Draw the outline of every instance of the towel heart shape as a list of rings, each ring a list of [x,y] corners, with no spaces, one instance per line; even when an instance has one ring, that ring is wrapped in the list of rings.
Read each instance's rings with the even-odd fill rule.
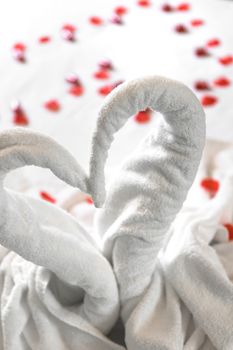
[[[0,133],[0,180],[1,215],[0,224],[0,244],[19,255],[10,254],[14,268],[10,273],[6,268],[3,273],[3,281],[9,277],[14,280],[14,287],[7,291],[11,296],[19,282],[21,290],[27,284],[27,291],[38,302],[33,305],[31,312],[40,314],[41,320],[34,325],[39,335],[43,334],[46,321],[53,330],[54,337],[40,337],[40,345],[44,350],[52,347],[56,338],[56,349],[63,349],[63,338],[69,338],[70,327],[75,327],[76,333],[69,342],[71,347],[88,343],[88,349],[123,349],[116,344],[109,341],[103,334],[108,332],[117,320],[120,306],[118,291],[119,286],[123,320],[127,320],[132,311],[151,280],[155,265],[155,258],[163,243],[165,234],[180,208],[193,181],[200,161],[205,138],[205,121],[203,109],[194,94],[183,84],[165,78],[153,76],[134,80],[120,85],[107,97],[100,111],[93,137],[88,176],[73,156],[63,147],[47,136],[23,129],[14,129]],[[103,238],[105,258],[98,249],[93,239],[69,214],[50,204],[5,189],[3,185],[4,177],[9,171],[27,165],[34,165],[49,169],[58,177],[70,185],[92,196],[95,206],[100,208],[96,228]],[[157,128],[151,132],[124,164],[106,192],[104,171],[109,149],[116,133],[132,115],[148,108],[158,111],[163,115]],[[2,306],[2,316],[4,320],[3,341],[7,350],[14,350],[18,343],[24,349],[24,339],[28,334],[28,311],[23,322],[17,321],[15,300],[12,296],[11,313],[8,304]],[[15,278],[14,272],[20,264],[24,265],[19,273],[20,278]],[[15,325],[14,337],[10,330],[11,323]],[[30,277],[25,281],[20,281],[26,273]],[[27,302],[19,304],[25,310]],[[43,302],[43,308],[33,306]],[[112,260],[114,273],[108,260]],[[18,260],[21,255],[27,262]],[[140,275],[140,283],[134,283]],[[19,300],[24,295],[19,293]],[[33,341],[27,337],[27,342]]]

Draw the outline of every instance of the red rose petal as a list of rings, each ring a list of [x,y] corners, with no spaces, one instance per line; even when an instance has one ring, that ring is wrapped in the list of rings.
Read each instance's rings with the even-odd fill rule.
[[[69,92],[71,95],[78,96],[82,96],[84,93],[84,87],[80,85],[74,85],[70,87]]]
[[[63,24],[62,30],[66,30],[71,32],[75,32],[77,28],[75,28],[77,27],[71,24],[65,24],[64,26]]]
[[[76,40],[75,36],[72,32],[68,31],[62,31],[62,35],[63,39],[68,41],[73,42]]]
[[[108,71],[106,70],[101,70],[99,71],[94,73],[94,77],[97,79],[103,80],[105,79],[109,79],[110,77],[110,75]]]
[[[110,20],[111,23],[119,25],[122,25],[123,23],[122,17],[115,14],[114,14]]]
[[[210,95],[205,95],[201,98],[201,102],[204,107],[213,106],[218,102],[218,98],[216,96]]]
[[[220,186],[219,181],[216,180],[212,178],[205,178],[201,181],[200,185],[205,191],[210,192],[208,193],[212,196],[215,195],[218,191]]]
[[[15,45],[14,43],[13,50],[21,51],[25,51],[26,49],[26,45],[22,43],[16,43]]]
[[[17,43],[15,44],[14,45],[12,51],[12,55],[15,60],[21,63],[22,63],[26,62],[26,58],[25,53],[26,49],[26,45],[22,43]]]
[[[138,112],[134,117],[134,120],[138,123],[142,124],[147,123],[151,120],[151,112],[148,108],[147,110]]]
[[[119,16],[121,16],[127,13],[128,11],[128,9],[124,6],[118,6],[114,9],[114,13]]]
[[[63,25],[62,29],[61,34],[63,38],[64,39],[68,41],[73,41],[71,42],[75,41],[75,37],[76,27],[74,25],[70,24],[67,24]]]
[[[19,101],[14,101],[11,105],[11,109],[13,113],[13,123],[16,125],[22,126],[26,126],[30,123],[29,122],[28,118],[21,105]]]
[[[228,55],[223,57],[222,57],[218,59],[221,64],[224,65],[229,65],[233,63],[233,57],[232,55]]]
[[[81,85],[81,81],[80,80],[76,74],[71,74],[67,76],[65,80],[66,80],[66,82],[72,85],[79,85],[79,86]]]
[[[112,70],[113,68],[112,62],[109,60],[103,60],[99,62],[98,65],[100,69],[107,70]]]
[[[40,196],[42,199],[54,204],[56,203],[56,199],[49,194],[48,192],[44,191],[40,191]]]
[[[151,6],[151,2],[148,0],[140,0],[136,3],[140,6],[143,7],[147,7]]]
[[[44,44],[45,44],[51,41],[51,38],[48,36],[42,36],[38,39],[39,43]]]
[[[29,123],[29,121],[26,115],[23,111],[19,112],[15,112],[13,115],[13,122],[15,125],[22,126],[27,126]]]
[[[195,54],[196,56],[201,58],[208,57],[210,56],[209,52],[203,47],[200,47],[195,49]]]
[[[114,86],[112,85],[107,85],[103,86],[98,89],[98,93],[103,96],[105,96],[109,94],[114,88]]]
[[[219,39],[215,38],[213,39],[208,40],[206,46],[211,48],[219,46],[221,43]]]
[[[167,3],[166,3],[162,5],[161,8],[162,11],[170,13],[170,12],[174,12],[175,10],[175,8],[171,5]]]
[[[221,77],[219,78],[215,80],[214,80],[213,84],[218,87],[228,87],[231,83],[231,82],[228,78],[224,77]]]
[[[50,99],[52,100],[47,100],[49,101],[45,102],[44,107],[50,111],[54,112],[58,112],[59,111],[61,107],[59,102],[57,100],[53,99]]]
[[[225,223],[223,226],[227,229],[228,233],[228,238],[231,242],[233,239],[233,224],[229,223]]]
[[[94,203],[93,200],[90,196],[86,196],[85,199],[86,203],[90,204],[91,205],[95,204]]]
[[[12,55],[15,60],[21,63],[25,63],[26,62],[26,58],[24,52],[15,50],[16,51],[13,51]]]
[[[188,28],[184,25],[183,24],[179,24],[175,26],[174,30],[178,33],[185,34],[189,32]]]
[[[89,22],[94,25],[98,26],[103,24],[103,22],[102,18],[101,18],[97,16],[93,16],[89,18]]]
[[[191,7],[189,3],[182,3],[180,4],[175,8],[179,11],[186,11],[190,10]]]
[[[201,19],[192,19],[194,20],[190,20],[192,21],[190,22],[193,27],[197,27],[203,25],[204,23],[205,22]]]
[[[194,86],[196,90],[203,91],[209,90],[211,89],[209,83],[205,81],[203,81],[199,80],[201,81],[196,81]]]

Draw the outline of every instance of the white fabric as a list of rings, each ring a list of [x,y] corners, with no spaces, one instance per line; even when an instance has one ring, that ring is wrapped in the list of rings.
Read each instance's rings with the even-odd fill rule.
[[[74,158],[63,148],[50,138],[37,133],[19,129],[3,132],[0,136],[1,182],[1,243],[7,248],[1,248],[0,284],[1,300],[1,328],[0,339],[3,350],[51,349],[66,350],[80,349],[179,350],[230,350],[233,343],[232,303],[233,293],[232,283],[233,271],[230,261],[233,251],[233,244],[227,241],[227,231],[221,224],[233,217],[232,197],[233,193],[233,178],[229,165],[232,159],[232,149],[230,145],[215,145],[217,151],[213,163],[225,176],[218,195],[199,208],[181,207],[196,174],[205,140],[205,117],[199,102],[189,89],[179,83],[159,77],[149,77],[121,85],[107,99],[101,110],[93,140],[89,176],[85,174]],[[92,195],[97,207],[104,207],[89,212],[88,217],[96,216],[94,226],[90,229],[92,236],[69,214],[55,206],[6,189],[2,186],[6,173],[18,167],[31,164],[48,168],[63,181]],[[105,184],[104,166],[114,133],[122,127],[130,115],[147,107],[154,108],[163,114],[158,127],[139,146],[123,165],[106,190]],[[73,193],[61,197],[60,204],[71,212],[75,212],[74,203],[79,202],[84,195],[76,188]],[[207,172],[214,166],[204,159],[199,172]],[[125,330],[118,317],[120,306]],[[103,244],[104,257],[99,248]],[[113,263],[112,269],[106,257]]]
[[[233,244],[227,241],[227,232],[220,224],[226,210],[230,208],[232,215],[232,197],[233,185],[232,177],[226,180],[220,192],[215,199],[199,208],[184,208],[175,220],[169,233],[170,239],[164,248],[160,251],[153,277],[150,285],[140,302],[132,313],[126,325],[126,340],[129,349],[174,349],[197,350],[232,349],[233,339],[232,303],[233,294],[232,273],[232,262]]]
[[[105,252],[108,256],[112,255],[114,269],[118,279],[123,307],[127,309],[127,315],[150,282],[154,268],[156,255],[163,243],[165,234],[178,211],[179,211],[195,176],[201,156],[205,138],[205,119],[203,111],[198,101],[191,91],[181,84],[165,79],[155,79],[147,78],[143,80],[132,81],[127,85],[120,86],[109,98],[101,111],[97,126],[97,132],[94,136],[90,177],[97,175],[97,181],[92,181],[94,188],[92,193],[102,194],[102,181],[97,182],[102,174],[102,165],[105,161],[108,149],[114,134],[125,122],[127,118],[138,110],[145,110],[148,106],[164,114],[157,129],[149,134],[132,156],[124,164],[109,189],[104,207],[100,212],[97,221],[97,228],[105,241]]]
[[[118,318],[119,308],[119,299],[116,281],[110,265],[100,252],[95,242],[83,228],[67,213],[51,204],[16,193],[3,187],[4,178],[6,173],[14,168],[29,165],[35,165],[48,168],[64,181],[85,191],[86,187],[86,179],[81,169],[74,158],[61,146],[51,139],[40,134],[22,129],[2,132],[0,136],[1,186],[1,202],[0,241],[9,251],[3,249],[1,253],[0,286],[1,307],[0,308],[1,322],[0,343],[1,349],[8,350],[23,349],[49,349],[53,348],[59,350],[90,349],[121,349],[118,345],[114,344],[104,336],[112,327]]]

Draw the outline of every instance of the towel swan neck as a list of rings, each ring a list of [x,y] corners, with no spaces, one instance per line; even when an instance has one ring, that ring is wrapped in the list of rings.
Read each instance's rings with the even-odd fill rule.
[[[157,254],[163,244],[165,235],[184,201],[197,172],[205,141],[205,117],[203,109],[198,100],[191,90],[181,83],[161,77],[154,76],[135,80],[121,85],[109,96],[100,112],[92,147],[92,158],[90,176],[93,180],[93,193],[95,201],[100,205],[105,204],[99,213],[96,225],[105,242],[105,253],[112,261],[120,288],[120,296],[123,307],[122,312],[126,319],[150,283],[156,261]],[[125,124],[129,117],[146,108],[150,108],[162,114],[158,127],[153,129],[150,134],[146,137],[132,155],[126,159],[106,193],[104,179],[104,167],[110,146],[114,138],[114,134]]]
[[[4,188],[4,177],[12,170],[29,165],[33,165],[49,169],[59,178],[68,184],[87,193],[87,178],[84,172],[75,159],[67,150],[51,138],[36,132],[20,128],[10,130],[1,132],[0,137],[0,205],[1,209],[0,228],[0,244],[38,266],[42,266],[50,272],[55,274],[61,281],[72,288],[84,289],[84,299],[79,310],[79,315],[103,332],[109,330],[115,322],[119,312],[118,290],[113,272],[109,263],[100,253],[94,240],[72,216],[56,206],[47,202],[40,200]]]

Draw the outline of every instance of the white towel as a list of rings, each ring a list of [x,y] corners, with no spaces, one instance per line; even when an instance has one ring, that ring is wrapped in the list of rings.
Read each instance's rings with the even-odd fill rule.
[[[118,318],[119,308],[119,300],[117,286],[114,275],[109,263],[101,254],[95,242],[76,220],[62,210],[51,204],[8,190],[3,187],[4,178],[8,171],[26,165],[35,165],[48,168],[61,179],[71,185],[86,191],[86,177],[74,158],[64,149],[50,138],[37,133],[21,129],[16,129],[0,133],[0,148],[1,180],[0,205],[1,209],[0,228],[0,241],[8,250],[1,248],[0,285],[0,314],[1,318],[0,349],[7,350],[41,350],[54,349],[58,350],[95,349],[122,349],[103,335],[108,333]]]
[[[99,212],[96,225],[105,242],[104,253],[111,258],[119,286],[123,320],[126,328],[126,345],[128,349],[181,349],[182,340],[178,337],[181,321],[173,319],[180,316],[174,312],[173,303],[179,311],[179,303],[175,291],[164,283],[164,278],[158,270],[157,255],[164,243],[170,226],[186,198],[187,192],[193,181],[199,164],[205,139],[205,116],[200,104],[192,92],[185,86],[176,82],[162,78],[154,77],[150,77],[133,81],[128,84],[122,85],[108,98],[100,113],[100,117],[97,124],[97,129],[93,142],[90,178],[92,179],[94,200],[99,204],[104,203],[104,185],[103,165],[106,160],[108,150],[113,139],[114,133],[122,127],[128,118],[139,110],[144,110],[149,107],[163,114],[158,129],[151,132],[124,164],[109,188],[104,206]],[[158,299],[167,297],[172,312],[169,316],[165,313],[166,321],[163,317],[163,308],[155,309]],[[145,293],[151,295],[141,307],[142,300]],[[169,341],[169,334],[165,334],[165,330],[172,333],[172,342]]]
[[[226,212],[230,210],[232,217],[233,211],[232,197],[233,195],[233,176],[231,175],[224,180],[219,193],[215,198],[196,210],[192,208],[186,208],[178,215],[177,219],[174,223],[170,233],[171,237],[166,247],[160,254],[159,258],[166,284],[177,293],[178,306],[180,319],[184,322],[180,331],[176,336],[181,342],[185,349],[215,349],[230,350],[233,346],[233,322],[232,318],[233,304],[232,264],[233,244],[228,242],[226,229],[221,224]]]
[[[89,177],[87,176],[69,153],[48,137],[21,129],[4,132],[0,137],[1,185],[7,172],[17,167],[31,164],[49,168],[60,178],[72,186],[92,195],[96,207],[94,235],[100,234],[103,241],[103,256],[95,240],[68,214],[53,205],[1,188],[1,202],[0,241],[7,249],[2,249],[0,270],[1,322],[0,344],[4,350],[52,349],[67,350],[77,349],[126,349],[119,345],[125,332],[125,347],[130,350],[231,350],[233,342],[232,300],[233,296],[233,266],[230,262],[233,251],[233,243],[227,242],[227,230],[221,225],[227,217],[233,217],[233,175],[227,169],[227,164],[231,164],[232,150],[221,146],[216,162],[217,166],[224,167],[226,175],[217,196],[198,208],[181,207],[198,169],[205,138],[205,118],[202,108],[193,93],[182,84],[159,77],[149,77],[121,85],[108,97],[101,111],[93,138]],[[157,130],[153,130],[126,161],[109,186],[105,190],[105,164],[114,133],[122,127],[129,116],[148,107],[163,113]],[[119,306],[120,302],[124,328],[119,320]],[[74,198],[65,204],[72,207]],[[112,269],[106,258],[114,265]]]

